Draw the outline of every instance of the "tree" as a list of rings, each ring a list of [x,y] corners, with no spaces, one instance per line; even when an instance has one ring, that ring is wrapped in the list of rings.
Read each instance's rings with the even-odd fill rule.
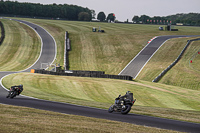
[[[138,16],[134,16],[132,19],[133,22],[138,23],[139,19],[139,17]]]
[[[144,23],[148,22],[147,21],[147,19],[151,18],[150,17],[146,15],[141,15],[140,20],[141,21]]]
[[[89,13],[85,12],[80,12],[78,16],[78,20],[81,21],[90,21],[91,20],[90,17]]]
[[[101,22],[105,20],[106,18],[106,16],[104,12],[99,12],[98,17],[97,15],[97,19],[101,21]]]
[[[96,15],[95,10],[91,10],[92,19],[96,19],[95,18]]]
[[[107,21],[113,21],[114,22],[116,18],[114,13],[110,13],[107,18]]]

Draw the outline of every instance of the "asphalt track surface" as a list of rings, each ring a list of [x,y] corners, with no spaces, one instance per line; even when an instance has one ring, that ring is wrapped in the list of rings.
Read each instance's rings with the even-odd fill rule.
[[[6,104],[18,106],[22,106],[51,111],[63,113],[68,114],[78,115],[98,118],[111,120],[130,123],[140,125],[150,126],[160,128],[174,130],[186,132],[199,132],[200,130],[200,124],[179,121],[166,119],[147,116],[134,114],[123,115],[119,113],[108,113],[107,110],[100,109],[75,105],[64,103],[49,101],[42,100],[24,96],[22,95],[18,96],[14,99],[10,99],[6,98],[6,97],[8,93],[2,85],[0,85],[0,103],[2,104]],[[51,62],[55,59],[55,52],[56,54],[55,46],[55,42],[53,38],[42,28],[34,24],[22,21],[34,29],[37,28],[36,33],[37,31],[39,35],[41,35],[43,45],[41,55],[37,62],[31,67],[26,70],[20,72],[27,72],[32,68],[39,68],[40,66],[40,62],[46,61]],[[18,73],[16,72],[0,72],[0,79],[6,75],[11,74]],[[134,111],[134,106],[132,108]],[[43,37],[45,38],[47,39],[43,39]]]
[[[134,80],[139,74],[143,68],[148,62],[151,58],[162,45],[168,40],[173,38],[190,37],[192,36],[185,36],[181,35],[183,36],[161,36],[157,37],[152,41],[145,46],[147,47],[145,47],[131,60],[128,64],[119,74],[120,75],[125,75],[133,77]]]

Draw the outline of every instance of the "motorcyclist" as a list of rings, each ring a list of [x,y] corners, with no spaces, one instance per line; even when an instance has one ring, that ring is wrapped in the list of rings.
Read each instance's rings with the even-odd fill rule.
[[[117,112],[121,112],[122,114],[126,114],[130,112],[131,108],[134,104],[136,100],[137,99],[133,99],[133,93],[132,93],[129,91],[127,91],[125,95],[122,96],[120,95],[115,99],[115,103],[109,107],[108,112],[111,113],[114,111]]]
[[[9,93],[6,97],[6,98],[10,98],[8,97],[13,98],[15,97],[15,96],[20,94],[23,90],[23,85],[21,84],[17,86],[11,86]]]
[[[124,96],[120,96],[120,99],[131,99],[129,100],[133,99],[131,98],[133,95],[134,94],[129,91],[128,90]]]
[[[19,95],[23,90],[23,85],[21,84],[17,86],[11,86],[11,88],[15,88],[13,89],[17,90],[17,95]]]
[[[18,95],[23,91],[23,85],[21,84],[17,87],[20,89],[20,93]]]
[[[121,103],[119,102],[125,100],[123,99],[128,99],[132,100],[133,98],[133,93],[132,93],[129,91],[127,91],[125,95],[121,96],[120,94],[119,97],[115,99],[116,101],[115,102],[116,104]]]

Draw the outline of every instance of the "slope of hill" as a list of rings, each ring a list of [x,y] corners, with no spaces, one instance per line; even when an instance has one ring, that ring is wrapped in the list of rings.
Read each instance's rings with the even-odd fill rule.
[[[134,91],[134,96],[138,99],[134,108],[133,112],[141,114],[145,114],[162,117],[197,122],[199,122],[199,90],[191,90],[184,88],[152,83],[140,80],[136,82],[131,81],[127,82],[115,80],[85,78],[69,77],[56,77],[47,75],[43,76],[39,75],[26,74],[19,74],[11,75],[3,80],[3,84],[7,87],[22,82],[27,86],[27,91],[24,90],[23,94],[44,99],[71,103],[80,104],[81,99],[81,104],[94,107],[107,108],[113,101],[116,96],[121,93],[122,94],[129,90]],[[200,33],[199,27],[180,27],[178,32],[160,31],[158,29],[158,25],[138,25],[122,24],[100,23],[85,22],[63,21],[48,20],[28,19],[24,19],[39,24],[49,31],[54,37],[58,46],[57,58],[57,62],[62,64],[63,60],[64,34],[66,30],[70,32],[70,38],[72,42],[72,51],[70,51],[70,69],[73,70],[77,69],[80,70],[99,70],[111,74],[118,74],[123,68],[147,43],[152,37],[160,35],[199,35]],[[173,48],[175,55],[179,53],[183,44],[185,45],[185,39],[177,40],[175,39],[170,41],[170,47],[164,45],[163,50],[167,53],[159,60],[159,54],[156,59],[152,59],[157,62],[171,63],[174,57],[166,58],[166,56],[172,55],[168,53]],[[99,26],[107,32],[103,33],[92,32],[92,27],[100,27]],[[150,63],[150,68],[154,68],[156,66],[152,66],[155,63]],[[152,77],[148,77],[148,80]],[[190,84],[193,84],[192,80]],[[179,44],[181,45],[179,49]],[[153,72],[156,73],[157,70]]]
[[[99,108],[108,109],[111,104],[113,104],[115,98],[120,94],[124,94],[128,90],[134,93],[134,96],[137,100],[133,107],[131,112],[141,114],[151,115],[155,116],[188,121],[199,122],[200,113],[199,100],[200,96],[198,90],[190,90],[183,88],[160,84],[151,83],[142,81],[137,82],[131,81],[118,80],[110,79],[90,78],[82,77],[73,77],[59,76],[47,75],[24,73],[10,75],[3,79],[3,83],[7,88],[14,84],[18,84],[23,83],[25,90],[24,88],[23,94],[29,96],[47,100],[63,102]]]
[[[54,37],[58,46],[58,50],[57,59],[58,63],[63,64],[63,53],[64,37],[65,31],[68,31],[71,41],[72,46],[72,50],[69,54],[70,64],[70,70],[93,70],[104,71],[109,74],[118,74],[127,64],[148,42],[151,38],[155,36],[166,35],[199,35],[200,28],[194,27],[180,27],[178,32],[160,31],[158,29],[159,25],[151,25],[121,24],[103,23],[83,22],[67,21],[45,20],[29,19],[25,19],[38,24],[42,26],[50,32]],[[101,29],[105,30],[105,33],[92,32],[93,27],[97,28],[101,27]]]
[[[180,61],[173,69],[169,71],[166,75],[160,82],[161,83],[168,84],[176,86],[180,86],[186,88],[195,90],[199,90],[200,92],[200,71],[199,67],[200,61],[200,55],[198,54],[197,54],[200,49],[200,41],[195,41],[197,42],[193,42],[188,48],[184,55]],[[195,58],[191,59],[196,53],[197,55]],[[192,60],[192,64],[190,61]]]
[[[161,79],[160,83],[184,87],[185,88],[199,90],[200,88],[200,72],[198,68],[199,60],[199,55],[197,55],[193,62],[194,63],[190,63],[191,59],[192,58],[194,54],[198,53],[198,52],[200,48],[199,41],[194,41],[196,42],[191,43],[180,61]],[[152,58],[144,68],[138,77],[138,79],[142,80],[151,81],[156,78],[159,74],[171,64],[178,56],[187,43],[187,39],[188,40],[192,38],[182,38],[178,39],[172,39],[166,42],[160,49]]]
[[[36,61],[39,56],[41,47],[41,43],[38,36],[37,35],[34,31],[27,26],[23,24],[13,21],[3,19],[1,20],[4,25],[5,31],[5,38],[2,44],[1,46],[0,44],[0,71],[15,71],[24,70],[24,69],[29,67],[30,66]]]

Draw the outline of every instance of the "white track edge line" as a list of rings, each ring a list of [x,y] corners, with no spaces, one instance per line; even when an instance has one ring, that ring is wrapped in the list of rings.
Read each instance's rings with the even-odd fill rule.
[[[153,40],[149,43],[137,54],[126,66],[118,75],[119,75],[130,65],[137,56],[139,56],[140,53],[150,44]],[[155,39],[160,36],[155,36],[154,39]]]

